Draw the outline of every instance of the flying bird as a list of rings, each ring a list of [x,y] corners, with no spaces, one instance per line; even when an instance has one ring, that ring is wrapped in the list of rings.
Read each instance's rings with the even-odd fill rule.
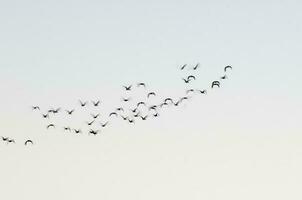
[[[3,137],[2,135],[2,140],[4,141],[8,141],[10,139],[7,137]]]
[[[188,65],[186,64],[185,64],[179,69],[184,70],[184,68]]]
[[[49,124],[47,127],[47,129],[52,128],[50,127],[55,128],[55,125],[53,124]]]
[[[44,119],[49,118],[49,114],[48,113],[46,114],[42,114],[42,116]]]
[[[139,102],[138,104],[137,102],[137,107],[139,107],[141,105],[146,105],[146,103],[144,102]]]
[[[32,106],[32,110],[40,110],[40,107],[38,106]]]
[[[96,119],[101,115],[99,114],[95,114],[97,115],[91,114],[91,116],[95,119]]]
[[[109,122],[108,121],[105,123],[100,123],[103,128],[107,126]]]
[[[95,135],[97,135],[99,131],[100,130],[94,130],[90,129],[89,133]]]
[[[29,139],[30,140],[26,140],[24,144],[25,146],[29,144],[33,145],[33,141]]]
[[[227,75],[225,75],[221,77],[222,80],[227,79]]]
[[[186,94],[191,93],[189,92],[194,92],[196,90],[192,89],[188,89],[187,91],[186,89]]]
[[[229,65],[225,67],[224,70],[226,73],[228,69],[232,69],[232,66],[229,66]]]
[[[88,102],[86,102],[88,101],[84,102],[80,100],[79,101],[79,102],[81,106],[81,107],[85,107],[86,106]]]
[[[122,86],[124,87],[126,91],[130,91],[132,87],[132,85],[128,85],[130,86]]]
[[[67,131],[71,131],[71,128],[69,127],[64,127],[64,130]]]
[[[142,82],[141,82],[137,84],[137,87],[141,87],[140,86],[146,87],[146,84]]]
[[[119,111],[123,111],[125,110],[121,107],[120,107],[115,110]]]
[[[196,77],[193,75],[189,75],[187,78],[187,80],[191,80],[192,79],[196,80]]]
[[[100,102],[100,100],[96,101],[97,102],[93,101],[92,102],[95,107],[99,106]]]
[[[200,93],[203,94],[207,94],[207,91],[205,90],[196,90]]]
[[[198,62],[195,66],[194,68],[193,66],[193,70],[197,70],[200,66]]]
[[[127,102],[131,100],[130,96],[129,98],[123,98],[121,99],[125,102]]]
[[[68,115],[72,115],[75,110],[73,109],[71,110],[64,110],[66,111]]]
[[[115,112],[113,112],[109,114],[109,118],[110,117],[113,115],[117,116],[119,115]]]
[[[82,133],[81,129],[73,129],[76,134]]]
[[[86,122],[88,126],[90,126],[96,121],[94,120],[90,122]]]
[[[220,82],[218,81],[213,81],[212,84],[212,86],[210,87],[214,88],[214,86],[220,87]]]
[[[148,117],[148,115],[144,116],[140,116],[143,121],[145,121]]]
[[[147,97],[149,98],[151,96],[156,96],[156,93],[155,92],[152,92],[148,93]]]

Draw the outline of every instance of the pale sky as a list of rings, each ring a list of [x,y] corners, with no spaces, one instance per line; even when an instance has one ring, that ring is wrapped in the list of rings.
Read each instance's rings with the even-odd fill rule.
[[[15,138],[16,144],[9,145],[0,141],[0,185],[0,199],[11,200],[23,199],[40,200],[66,199],[145,200],[187,199],[230,200],[302,199],[302,127],[301,123],[302,103],[301,77],[302,67],[301,53],[302,49],[302,1],[234,1],[98,1],[24,1],[11,1],[0,1],[0,89],[1,93],[0,116],[0,135]],[[179,67],[186,63],[190,66],[200,63],[200,69],[196,73],[197,79],[191,86],[195,88],[209,88],[210,82],[224,75],[223,69],[225,65],[232,65],[233,69],[220,89],[210,90],[207,96],[196,96],[179,108],[162,111],[160,118],[137,123],[133,126],[117,121],[97,136],[66,134],[59,128],[49,131],[45,130],[45,123],[40,115],[31,111],[31,105],[39,105],[45,111],[52,106],[70,109],[78,106],[78,99],[91,100],[102,99],[101,114],[108,112],[121,103],[120,98],[125,95],[122,86],[143,81],[148,84],[148,90],[156,91],[162,96],[180,96],[185,89]],[[66,116],[56,120],[79,128],[85,126],[87,113],[79,112],[74,121],[66,123]],[[32,146],[23,146],[25,139],[31,139],[36,143]],[[144,91],[133,91],[132,96],[139,97]]]

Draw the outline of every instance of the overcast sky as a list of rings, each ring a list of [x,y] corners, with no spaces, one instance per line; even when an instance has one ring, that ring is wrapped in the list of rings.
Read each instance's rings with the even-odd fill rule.
[[[298,1],[238,1],[234,0],[218,1],[83,1],[74,0],[52,1],[15,1],[0,2],[0,135],[16,139],[16,145],[0,144],[0,182],[1,198],[8,200],[13,199],[129,199],[133,200],[174,199],[245,200],[252,199],[301,199],[302,173],[302,135],[301,115],[302,109],[301,68],[302,37],[302,3]],[[156,91],[160,97],[183,95],[186,88],[181,79],[184,75],[178,68],[186,63],[191,67],[197,63],[201,66],[195,74],[197,78],[191,87],[210,90],[207,96],[196,96],[179,108],[162,110],[160,118],[137,123],[133,126],[116,121],[96,137],[63,133],[60,127],[50,131],[45,130],[46,123],[39,114],[31,111],[31,105],[40,105],[43,112],[53,106],[69,109],[78,107],[78,99],[89,100],[102,99],[101,115],[121,104],[120,99],[125,95],[122,85],[147,82],[147,91]],[[62,117],[56,120],[77,128],[84,127],[92,108],[86,112],[78,112],[75,121],[69,121]],[[234,67],[220,89],[211,90],[210,82],[224,75],[223,67],[230,64]],[[145,93],[141,90],[134,90],[130,95],[137,98]],[[31,139],[36,143],[32,146],[23,146],[25,139]]]

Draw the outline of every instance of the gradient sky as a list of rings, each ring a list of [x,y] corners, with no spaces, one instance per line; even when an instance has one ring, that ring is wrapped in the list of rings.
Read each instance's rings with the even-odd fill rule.
[[[302,92],[301,88],[302,60],[300,55],[302,51],[302,1],[237,1],[233,0],[219,1],[82,1],[75,0],[49,1],[13,1],[0,1],[0,89],[1,93],[0,118],[0,135],[16,138],[17,145],[6,145],[0,142],[0,177],[1,198],[8,200],[23,199],[125,199],[138,200],[171,199],[248,200],[287,199],[302,199],[302,134],[301,116],[302,110]],[[31,111],[31,106],[36,104],[47,110],[51,106],[74,107],[79,99],[102,99],[105,112],[118,104],[123,92],[122,85],[144,81],[148,84],[148,88],[164,95],[180,95],[185,88],[180,79],[182,75],[178,69],[184,62],[194,66],[198,61],[201,66],[194,87],[207,88],[210,82],[223,74],[223,66],[232,65],[234,69],[221,89],[209,92],[207,96],[198,96],[180,108],[163,112],[160,118],[131,126],[118,122],[101,135],[96,137],[65,135],[60,131],[46,132],[44,122]],[[31,147],[25,147],[21,144],[30,137],[37,143]]]

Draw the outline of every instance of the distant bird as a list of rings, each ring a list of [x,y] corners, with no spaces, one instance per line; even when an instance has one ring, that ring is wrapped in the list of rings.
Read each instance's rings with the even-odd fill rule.
[[[75,110],[73,109],[71,110],[64,110],[66,111],[68,115],[72,115]]]
[[[3,137],[2,135],[2,140],[4,141],[8,141],[10,139],[7,137]]]
[[[185,83],[189,83],[190,81],[190,79],[188,79],[182,78],[182,79]]]
[[[135,120],[133,119],[129,119],[128,117],[128,122],[131,123],[135,123]]]
[[[167,106],[168,105],[165,101],[164,103],[162,103],[159,105],[162,109],[163,106]]]
[[[156,110],[157,106],[158,105],[153,105],[149,107],[149,110]]]
[[[67,131],[71,131],[71,128],[69,127],[64,127],[64,130]]]
[[[186,64],[185,64],[179,69],[184,70],[184,68],[188,65]]]
[[[139,102],[138,104],[137,102],[137,107],[139,107],[141,105],[146,105],[146,103],[144,102]]]
[[[222,80],[227,79],[227,75],[225,75],[221,77]]]
[[[187,91],[186,89],[186,94],[191,93],[189,92],[194,92],[196,90],[192,89],[188,89]]]
[[[137,84],[137,87],[141,87],[140,86],[146,87],[146,84],[142,82],[141,82]]]
[[[49,114],[48,113],[46,114],[42,114],[42,116],[44,119],[49,118]]]
[[[115,110],[119,111],[123,111],[125,110],[121,107],[120,107]]]
[[[88,126],[90,126],[96,121],[94,120],[90,122],[86,122]]]
[[[103,128],[107,126],[109,122],[108,121],[105,123],[100,123],[100,124]]]
[[[195,66],[194,68],[193,66],[193,70],[197,70],[200,66],[198,62]]]
[[[130,86],[122,86],[124,87],[126,91],[130,91],[132,87],[132,85],[128,85]]]
[[[95,114],[97,115],[91,114],[91,116],[95,119],[96,119],[101,115],[99,114]]]
[[[128,117],[126,117],[122,115],[121,116],[123,120],[128,120]]]
[[[159,113],[157,113],[153,114],[154,117],[158,117],[159,115]]]
[[[169,101],[172,103],[173,103],[173,100],[171,98],[167,98],[163,101],[166,103]]]
[[[76,134],[82,133],[81,129],[73,129]]]
[[[175,101],[174,106],[179,106],[179,104],[183,101],[180,100],[176,102]]]
[[[205,90],[196,90],[200,93],[203,94],[207,94],[207,91]]]
[[[133,113],[136,113],[138,109],[137,107],[135,109],[131,109],[129,110]]]
[[[147,96],[149,99],[150,97],[151,96],[156,96],[156,93],[154,92],[149,92]]]
[[[32,110],[40,110],[40,107],[38,106],[32,106]]]
[[[15,143],[15,140],[13,139],[9,139],[8,138],[7,143]]]
[[[220,82],[218,81],[213,81],[212,84],[212,86],[210,87],[214,88],[214,86],[220,87]]]
[[[100,102],[100,100],[96,101],[97,102],[93,101],[92,102],[95,107],[99,106]]]
[[[50,127],[55,128],[55,125],[53,124],[49,124],[47,127],[47,129],[52,128]]]
[[[56,109],[51,109],[47,112],[51,113],[56,114],[62,109],[60,108],[58,108]]]
[[[140,116],[143,121],[145,121],[148,117],[148,115],[144,116]]]
[[[189,75],[187,78],[187,80],[192,80],[192,79],[196,80],[196,77],[193,75]]]
[[[130,96],[129,98],[123,98],[121,99],[125,102],[127,102],[131,100]]]
[[[179,100],[182,102],[184,100],[188,100],[190,98],[186,96],[184,97],[183,97]]]
[[[117,116],[119,115],[115,112],[113,112],[109,114],[109,118],[110,117],[114,115]]]
[[[99,131],[100,130],[94,130],[90,129],[89,133],[95,135],[97,135]]]
[[[140,117],[140,112],[137,113],[132,116],[136,118],[139,117]]]
[[[226,73],[228,69],[232,69],[232,66],[229,66],[229,65],[225,67],[224,70]]]
[[[24,144],[25,146],[29,144],[33,145],[33,141],[31,140],[26,140]]]
[[[81,107],[85,107],[88,103],[86,100],[86,102],[82,102],[80,99],[79,102],[81,106]]]

